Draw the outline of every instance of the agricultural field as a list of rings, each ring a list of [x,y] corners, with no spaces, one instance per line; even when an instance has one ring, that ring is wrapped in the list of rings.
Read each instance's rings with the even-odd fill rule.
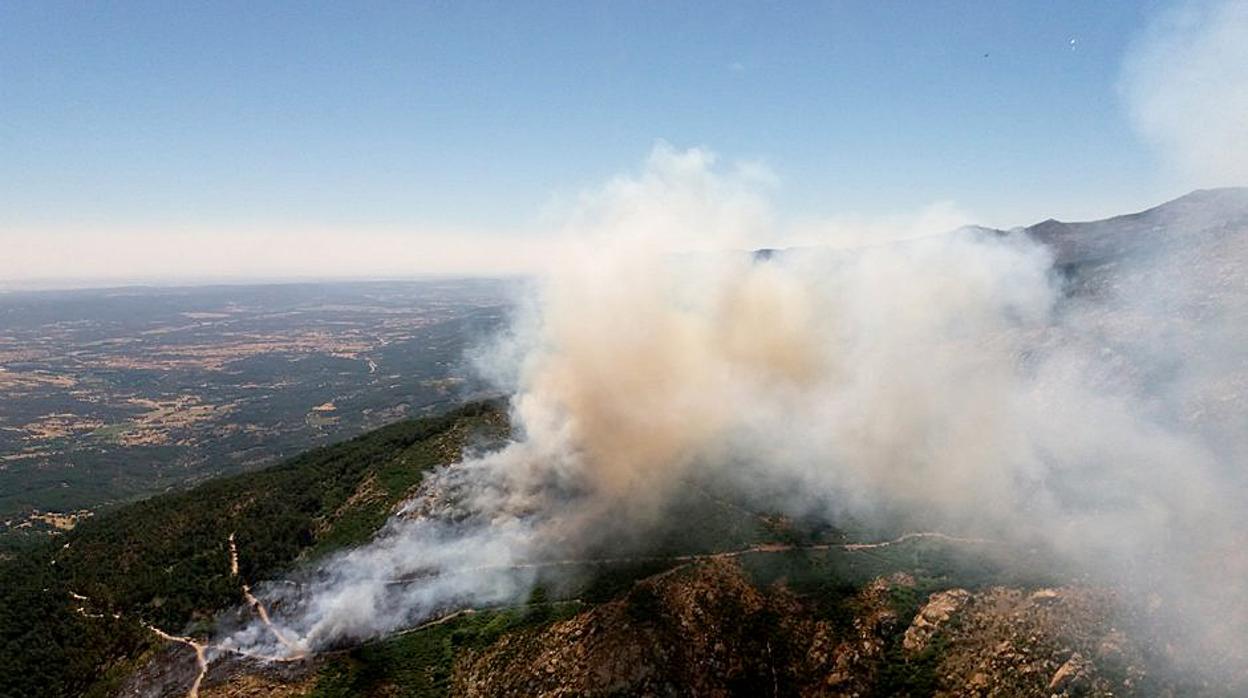
[[[465,350],[484,339],[505,317],[514,282],[446,279],[424,281],[120,289],[116,290],[0,293],[0,537],[65,530],[104,507],[222,475],[252,469],[315,446],[350,437],[386,423],[427,413],[481,393],[465,363]]]

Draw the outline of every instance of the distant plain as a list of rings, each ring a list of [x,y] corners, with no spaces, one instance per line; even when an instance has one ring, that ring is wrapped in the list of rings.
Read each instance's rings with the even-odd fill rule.
[[[407,281],[24,292],[0,294],[0,538],[66,528],[100,508],[218,476],[258,467],[317,445],[333,442],[408,416],[417,416],[476,395],[480,389],[464,366],[464,347],[498,327],[505,317],[511,281],[442,279]]]

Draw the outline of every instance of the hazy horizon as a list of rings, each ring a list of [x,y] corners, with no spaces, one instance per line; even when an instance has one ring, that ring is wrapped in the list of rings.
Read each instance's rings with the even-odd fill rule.
[[[1091,220],[1147,208],[1201,187],[1246,184],[1248,129],[1240,118],[1248,88],[1248,3],[1222,2],[1067,3],[1061,12],[1017,2],[1009,8],[798,4],[781,13],[766,5],[730,4],[711,14],[693,5],[629,6],[598,4],[522,9],[493,5],[378,7],[355,11],[329,5],[178,9],[143,3],[81,11],[69,4],[7,5],[0,14],[0,287],[237,281],[528,273],[539,269],[559,239],[578,233],[571,217],[591,191],[649,170],[656,157],[693,155],[705,167],[767,192],[777,247],[821,238],[875,240],[972,224],[1009,229],[1046,219]]]
[[[1248,34],[1248,0],[912,2],[821,0],[454,2],[81,3],[0,1],[0,502],[0,694],[7,695],[839,695],[1248,695]]]
[[[543,271],[540,263],[530,265],[492,269],[468,268],[439,271],[374,271],[317,272],[238,274],[157,274],[125,276],[114,275],[0,279],[0,293],[59,291],[65,292],[138,288],[152,289],[224,286],[373,283],[434,281],[444,279],[495,278],[526,278]],[[943,228],[938,228],[946,219],[936,215],[935,221],[922,219],[925,214],[919,214],[908,229],[895,223],[877,225],[874,230],[868,229],[867,235],[877,235],[885,242],[895,239],[927,235],[953,233],[958,227],[983,225],[967,219]],[[1136,213],[1201,190],[1194,189],[1137,210],[1123,211],[1104,216],[1109,218]],[[541,252],[559,246],[559,241],[553,238],[542,240]],[[863,240],[856,237],[849,243],[854,247],[874,244],[875,240]],[[1030,227],[1050,218],[998,229],[1005,230]],[[1063,220],[1069,224],[1087,221]]]

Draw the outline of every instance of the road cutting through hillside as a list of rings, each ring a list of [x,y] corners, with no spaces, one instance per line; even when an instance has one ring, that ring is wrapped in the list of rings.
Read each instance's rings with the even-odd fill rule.
[[[739,549],[709,553],[660,556],[630,556],[549,560],[501,565],[487,565],[449,570],[443,574],[469,574],[478,572],[576,567],[669,562],[682,563],[678,568],[704,561],[732,559],[755,554],[771,554],[793,552],[813,552],[835,550],[858,552],[885,548],[915,540],[937,540],[953,543],[977,545],[987,545],[995,542],[989,539],[961,537],[943,533],[926,531],[922,532],[910,532],[889,540],[867,543],[835,543],[805,544],[765,543]],[[407,585],[438,575],[432,571],[428,573],[397,578],[385,582],[391,585]]]

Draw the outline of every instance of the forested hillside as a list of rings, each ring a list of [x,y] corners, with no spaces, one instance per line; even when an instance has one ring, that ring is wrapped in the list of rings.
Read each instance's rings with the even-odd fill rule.
[[[229,572],[227,540],[234,533],[240,551],[240,574],[247,579],[267,579],[301,559],[366,538],[428,469],[456,458],[466,444],[497,439],[506,431],[506,419],[495,403],[474,403],[441,416],[400,422],[339,444],[311,451],[266,470],[209,482],[189,491],[155,497],[87,522],[67,534],[0,562],[0,697],[106,695],[158,641],[142,622],[172,631],[206,629],[216,611],[239,602],[239,587]]]
[[[197,672],[195,654],[185,642],[159,638],[159,631],[207,639],[220,613],[241,606],[240,580],[272,580],[324,553],[366,540],[433,466],[454,461],[466,447],[500,442],[509,428],[498,404],[477,403],[438,417],[402,422],[255,473],[225,479],[123,508],[0,564],[0,697],[49,696],[415,696],[525,694],[634,694],[971,695],[980,688],[1006,695],[1087,695],[1224,694],[1217,686],[1174,683],[1164,675],[1165,657],[1109,593],[1056,573],[1031,551],[1022,557],[989,541],[916,531],[876,542],[849,541],[843,532],[752,510],[691,482],[674,506],[683,515],[655,529],[635,556],[591,556],[577,562],[579,582],[560,590],[538,586],[514,605],[460,610],[393,635],[322,652],[288,664],[224,656]],[[231,567],[231,534],[239,552],[237,577]]]

